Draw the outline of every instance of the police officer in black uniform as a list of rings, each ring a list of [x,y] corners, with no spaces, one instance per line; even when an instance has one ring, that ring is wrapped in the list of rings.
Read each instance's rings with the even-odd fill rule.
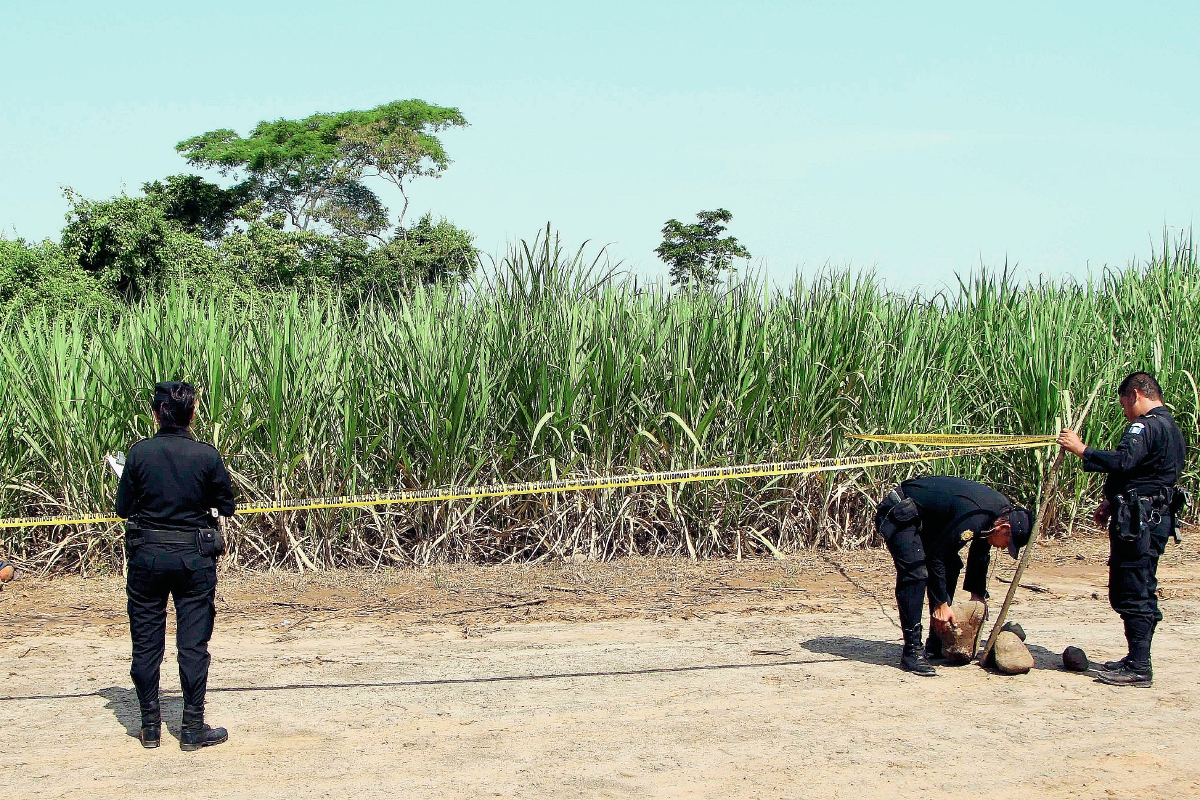
[[[931,632],[928,644],[922,649],[922,621],[924,602],[928,594],[931,625],[944,629],[957,623],[951,606],[959,573],[964,565],[958,552],[970,542],[963,588],[971,593],[972,600],[986,601],[990,547],[1007,548],[1013,559],[1030,538],[1031,516],[1027,509],[1014,506],[1006,496],[980,483],[956,477],[934,476],[908,480],[889,492],[877,508],[875,527],[885,542],[897,568],[896,595],[904,642],[900,668],[923,677],[937,674],[926,655],[941,655],[940,640]]]
[[[183,382],[162,382],[156,385],[152,409],[160,430],[153,438],[140,441],[131,448],[117,489],[117,515],[127,519],[126,545],[128,561],[127,597],[132,645],[132,675],[142,715],[141,742],[147,748],[159,746],[161,733],[159,698],[160,665],[164,658],[167,597],[172,595],[176,611],[178,662],[184,705],[180,746],[185,752],[228,741],[227,731],[204,724],[204,706],[210,657],[208,651],[215,615],[216,560],[224,546],[216,515],[229,516],[236,510],[230,478],[219,453],[213,446],[196,441],[189,430],[195,407],[195,388]]]
[[[1075,432],[1063,429],[1057,441],[1065,449],[1081,457],[1085,471],[1108,473],[1103,489],[1105,499],[1095,513],[1096,524],[1108,524],[1110,540],[1109,597],[1111,606],[1122,617],[1129,652],[1121,661],[1105,662],[1096,679],[1110,685],[1148,687],[1152,685],[1151,644],[1154,631],[1162,616],[1157,603],[1157,564],[1172,534],[1178,539],[1176,523],[1187,497],[1176,485],[1183,471],[1186,446],[1181,432],[1164,402],[1160,385],[1150,373],[1132,372],[1118,388],[1119,401],[1129,425],[1116,450],[1105,451],[1086,446]]]

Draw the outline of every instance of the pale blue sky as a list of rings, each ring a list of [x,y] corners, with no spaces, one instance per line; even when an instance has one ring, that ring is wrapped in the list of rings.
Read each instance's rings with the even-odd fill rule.
[[[1010,260],[1031,273],[1063,274],[1144,255],[1164,226],[1187,227],[1200,211],[1199,15],[1196,3],[1039,3],[922,5],[771,2],[439,3],[16,3],[7,1],[0,16],[0,230],[29,238],[56,237],[66,209],[61,184],[98,198],[136,189],[145,181],[187,169],[172,147],[182,138],[221,126],[246,132],[259,120],[370,106],[411,96],[462,109],[472,126],[444,137],[454,162],[443,179],[415,185],[413,211],[432,210],[477,233],[479,246],[492,252],[552,221],[570,242],[604,241],[640,275],[663,274],[653,251],[664,220],[723,205],[734,213],[731,229],[777,280],[830,263],[874,268],[894,286],[936,286],[958,272]]]

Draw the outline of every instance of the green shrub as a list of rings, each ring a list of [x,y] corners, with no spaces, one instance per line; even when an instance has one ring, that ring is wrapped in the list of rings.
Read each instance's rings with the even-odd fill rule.
[[[134,198],[123,195],[104,201],[86,200],[68,190],[67,195],[72,207],[61,238],[61,249],[98,283],[101,290],[126,301],[135,301],[149,292],[161,289],[170,277],[213,274],[215,254],[200,238],[185,231],[180,224],[166,218],[163,207],[150,197]]]
[[[411,228],[397,230],[390,241],[369,251],[366,260],[366,268],[359,281],[361,287],[368,290],[387,289],[401,289],[410,291],[417,286],[429,286],[446,283],[457,284],[469,279],[474,272],[479,258],[471,233],[457,227],[444,218],[433,224],[431,214],[426,214]]]
[[[117,302],[102,289],[98,281],[65,254],[59,246],[49,241],[31,245],[20,239],[13,241],[0,238],[0,313],[26,313],[39,309],[55,314],[62,312],[112,314],[117,308]]]

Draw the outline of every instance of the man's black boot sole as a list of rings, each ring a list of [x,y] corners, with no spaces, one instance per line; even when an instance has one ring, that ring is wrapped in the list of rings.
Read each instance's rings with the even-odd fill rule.
[[[902,661],[900,667],[902,670],[921,677],[935,677],[937,673],[933,666],[928,664],[907,664]]]
[[[180,749],[185,752],[193,752],[201,749],[205,747],[218,745],[227,742],[229,738],[227,732],[223,736],[213,739],[206,739],[199,742],[191,743],[186,743],[181,740],[180,745]]]
[[[1154,679],[1140,680],[1135,681],[1107,679],[1102,673],[1096,677],[1096,681],[1106,685],[1119,687],[1140,688],[1152,688]]]
[[[159,747],[161,743],[161,734],[159,730],[155,730],[153,733],[148,733],[147,729],[143,728],[139,736],[142,746],[147,749],[151,749]]]

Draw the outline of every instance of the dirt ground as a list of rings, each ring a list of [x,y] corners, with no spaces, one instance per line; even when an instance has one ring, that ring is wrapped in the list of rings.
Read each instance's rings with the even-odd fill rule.
[[[1183,546],[1170,548],[1159,571],[1165,618],[1155,641],[1156,686],[1148,690],[1116,689],[1061,669],[1059,654],[1068,643],[1083,647],[1095,661],[1124,654],[1120,623],[1106,603],[1105,542],[1090,538],[1040,547],[1010,617],[1024,624],[1038,667],[1026,676],[1006,677],[973,666],[940,668],[937,679],[916,679],[896,669],[900,648],[886,552],[808,553],[784,561],[700,562],[650,560],[544,566],[443,567],[410,571],[222,575],[208,704],[208,721],[230,728],[230,743],[189,755],[176,747],[181,703],[171,654],[163,670],[164,708],[170,733],[159,750],[143,750],[135,738],[139,712],[128,676],[129,652],[121,578],[24,578],[0,590],[0,787],[19,798],[236,797],[709,797],[790,798],[928,797],[1151,798],[1200,796],[1200,692],[1193,663],[1200,644],[1200,551],[1193,528]],[[1003,556],[992,585],[996,613],[1014,562]]]

